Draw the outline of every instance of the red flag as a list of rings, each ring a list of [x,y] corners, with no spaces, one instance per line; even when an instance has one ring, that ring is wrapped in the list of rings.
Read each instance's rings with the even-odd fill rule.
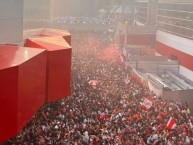
[[[142,104],[141,103],[142,108],[146,109],[150,109],[153,103],[153,101],[147,98],[145,98]]]
[[[174,129],[176,126],[176,124],[173,118],[171,116],[166,126],[167,129]]]
[[[122,142],[121,141],[121,136],[117,135],[115,138],[115,142],[118,143]]]
[[[44,112],[43,110],[41,113],[41,114],[44,119],[47,120],[47,117],[45,113]]]
[[[122,63],[125,63],[125,57],[122,53],[120,56],[120,58]]]
[[[100,113],[102,114],[97,114],[97,117],[102,120],[106,120],[108,117],[108,115],[104,113]]]

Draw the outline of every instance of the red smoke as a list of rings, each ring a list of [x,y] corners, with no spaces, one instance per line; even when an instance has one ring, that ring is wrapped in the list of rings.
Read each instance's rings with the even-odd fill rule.
[[[118,47],[116,45],[112,44],[111,44],[106,48],[104,49],[100,56],[100,59],[108,61],[113,60],[118,60],[120,56],[119,57]]]

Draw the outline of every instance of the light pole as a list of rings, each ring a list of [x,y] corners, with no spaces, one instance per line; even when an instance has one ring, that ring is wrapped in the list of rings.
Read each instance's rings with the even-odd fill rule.
[[[128,35],[128,21],[126,20],[124,21],[125,29],[124,42],[124,49],[123,50],[125,54],[124,55],[126,56],[127,45]]]

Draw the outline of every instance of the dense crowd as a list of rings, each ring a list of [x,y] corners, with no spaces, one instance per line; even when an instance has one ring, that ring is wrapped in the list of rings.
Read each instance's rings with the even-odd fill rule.
[[[121,61],[116,56],[108,57],[101,57],[104,53],[106,47],[112,42],[107,40],[108,33],[85,33],[83,34],[74,34],[72,42],[73,46],[71,90],[71,96],[65,98],[49,104],[44,105],[40,110],[16,137],[11,140],[13,145],[147,145],[189,145],[193,144],[193,120],[188,109],[188,105],[180,102],[181,101],[175,102],[163,101],[161,97],[155,95],[151,92],[139,82],[132,77],[130,68],[125,67]],[[142,105],[145,98],[152,100],[152,106],[148,109],[143,108]],[[167,128],[168,120],[172,117],[176,124],[175,128]],[[89,80],[95,80],[99,83],[94,86],[89,85]],[[128,82],[124,83],[127,78]]]
[[[116,24],[118,23],[118,19],[117,21],[118,18],[108,18],[92,17],[80,17],[71,16],[67,17],[60,17],[56,18],[53,20],[51,21],[56,22],[62,22],[66,24],[69,24],[67,23],[72,24],[105,24],[103,25],[108,24]]]

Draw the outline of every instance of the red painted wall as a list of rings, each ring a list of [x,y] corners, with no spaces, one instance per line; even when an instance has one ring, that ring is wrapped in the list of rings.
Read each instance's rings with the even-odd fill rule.
[[[49,62],[48,69],[48,85],[47,89],[48,95],[48,102],[54,101],[70,95],[70,82],[71,64],[71,49],[62,49],[60,50],[51,52],[53,53],[48,53],[48,64]]]
[[[13,67],[11,68],[0,70],[0,95],[1,93],[0,102],[0,116],[1,114],[0,123],[0,143],[6,140],[15,135],[16,135],[17,131],[17,101],[18,87],[17,89],[18,83],[18,69],[17,67]]]
[[[29,39],[27,38],[25,41],[24,46],[27,47],[36,48],[43,49],[47,50],[46,49],[42,47],[42,46],[37,43],[35,43]]]
[[[72,51],[71,47],[67,44],[65,40],[61,39],[60,38],[60,42],[58,42],[58,37],[55,37],[49,38],[49,42],[45,42],[45,39],[42,37],[41,36],[38,40],[33,39],[28,39],[25,44],[25,46],[30,47],[45,48],[47,51],[47,76],[46,97],[46,101],[50,102],[66,97],[70,95],[70,83],[71,65],[71,55]],[[56,41],[56,40],[57,38],[57,42],[61,44],[59,45],[53,43]],[[44,40],[44,41],[41,41],[41,39]],[[54,40],[53,41],[53,42],[50,41]]]
[[[71,44],[71,35],[67,35],[69,36],[63,36],[63,38],[67,41],[70,46]]]
[[[171,58],[172,55],[177,56],[179,60],[180,65],[181,65],[192,71],[193,71],[193,61],[190,60],[193,60],[193,56],[190,55],[175,49],[160,42],[156,41],[156,52],[164,56],[166,56],[170,58]]]
[[[19,68],[19,72],[18,77],[19,77],[18,88],[19,92],[18,93],[18,119],[17,117],[18,122],[17,127],[17,131],[19,132],[21,128],[25,125],[44,103],[45,101],[46,78],[46,51],[43,52],[45,53],[42,53],[22,64],[17,68]]]
[[[0,102],[0,116],[1,114],[0,123],[0,143],[7,140],[12,137],[16,135],[25,124],[25,123],[29,121],[36,111],[42,106],[45,101],[46,69],[46,51],[29,48],[19,48],[16,46],[8,46],[0,46],[0,55],[2,56],[0,59],[0,95],[1,93]]]

